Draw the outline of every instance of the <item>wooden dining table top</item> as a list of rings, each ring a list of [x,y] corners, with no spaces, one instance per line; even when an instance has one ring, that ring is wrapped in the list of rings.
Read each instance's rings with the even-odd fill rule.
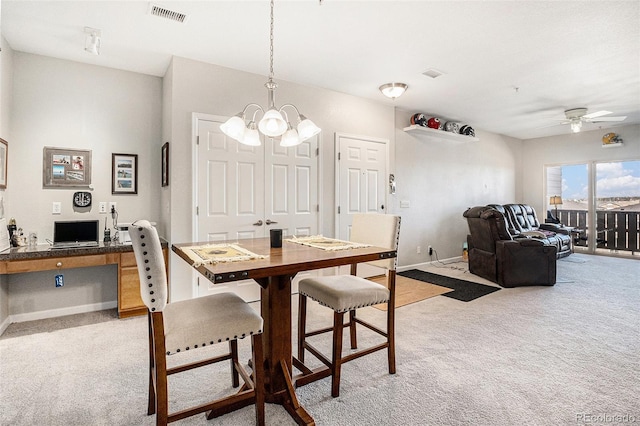
[[[263,334],[264,346],[265,400],[270,403],[281,404],[297,424],[309,426],[316,425],[313,418],[298,401],[294,387],[302,382],[293,377],[293,366],[302,371],[301,376],[315,380],[329,375],[324,371],[319,373],[309,369],[292,355],[292,332],[291,281],[298,272],[393,258],[398,254],[392,249],[372,246],[337,250],[326,250],[288,241],[283,238],[282,247],[276,248],[270,247],[270,237],[220,242],[197,242],[173,244],[171,249],[180,257],[215,284],[241,280],[254,279],[261,287],[261,314],[264,321]],[[207,264],[197,263],[187,252],[189,248],[203,248],[214,244],[232,244],[261,257],[248,260],[229,261]],[[208,415],[210,419],[237,409],[241,406],[237,404],[216,410]]]
[[[259,279],[282,275],[293,275],[302,271],[326,268],[350,264],[393,258],[397,256],[396,250],[372,246],[361,248],[338,250],[325,250],[296,243],[283,239],[281,248],[270,248],[270,238],[241,239],[233,241],[218,242],[222,244],[235,244],[265,258],[239,261],[204,264],[194,268],[214,283],[220,283],[244,279]],[[219,243],[203,241],[173,244],[172,249],[175,253],[188,263],[193,266],[194,262],[183,249],[189,247],[203,246]]]

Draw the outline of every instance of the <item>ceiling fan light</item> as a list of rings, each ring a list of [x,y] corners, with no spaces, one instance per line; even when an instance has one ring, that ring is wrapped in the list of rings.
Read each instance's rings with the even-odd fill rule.
[[[572,120],[570,124],[572,132],[575,133],[576,133],[580,132],[582,125],[582,121],[578,119],[579,120]]]
[[[267,111],[264,115],[260,121],[258,125],[259,131],[268,136],[273,137],[279,136],[283,134],[287,131],[287,123],[284,119],[279,111],[273,108]]]
[[[301,141],[304,141],[316,135],[321,132],[321,129],[317,126],[309,119],[302,115],[301,113],[299,117],[300,121],[297,126],[297,130]]]
[[[221,131],[226,135],[233,139],[238,141],[242,141],[246,128],[245,122],[242,117],[242,113],[237,115],[230,118],[224,123],[220,127]]]

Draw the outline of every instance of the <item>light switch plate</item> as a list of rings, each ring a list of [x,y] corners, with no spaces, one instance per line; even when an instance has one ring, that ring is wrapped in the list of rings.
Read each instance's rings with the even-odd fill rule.
[[[410,201],[408,200],[401,200],[400,203],[400,207],[403,208],[409,208],[410,206]]]
[[[57,214],[61,214],[61,202],[53,202],[52,209],[52,214],[57,215]]]

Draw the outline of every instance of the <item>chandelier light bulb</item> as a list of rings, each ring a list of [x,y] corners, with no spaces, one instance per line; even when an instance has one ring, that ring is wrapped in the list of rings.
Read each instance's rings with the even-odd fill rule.
[[[244,120],[240,114],[232,117],[220,126],[221,130],[228,136],[238,141],[242,141],[243,139],[246,128]]]
[[[261,144],[260,137],[258,131],[256,127],[255,122],[251,121],[245,131],[241,140],[239,140],[242,144],[250,146],[260,146]]]
[[[288,130],[283,134],[281,139],[280,146],[285,147],[290,147],[299,145],[302,141],[297,131],[288,123]]]
[[[273,108],[268,110],[260,121],[258,125],[260,132],[267,136],[274,137],[279,136],[285,133],[287,129],[287,124],[280,112]]]

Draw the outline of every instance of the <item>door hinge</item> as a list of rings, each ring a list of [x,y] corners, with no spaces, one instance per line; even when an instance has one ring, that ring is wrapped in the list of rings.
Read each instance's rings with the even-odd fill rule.
[[[196,206],[196,216],[200,215],[199,214],[199,206]]]
[[[341,159],[341,154],[342,153],[338,152],[338,161],[342,160]]]
[[[316,150],[316,156],[319,156],[319,148],[316,148],[315,152]]]
[[[199,145],[199,136],[197,136],[196,139],[196,144]]]
[[[341,213],[340,209],[341,211],[340,206],[338,206],[338,210],[337,213],[340,214]]]

